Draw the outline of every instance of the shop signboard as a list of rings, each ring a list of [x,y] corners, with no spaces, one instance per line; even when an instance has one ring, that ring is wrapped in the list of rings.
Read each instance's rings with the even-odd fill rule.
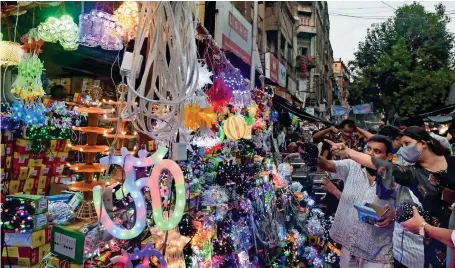
[[[313,116],[315,116],[315,111],[314,107],[307,107],[305,110],[305,112]]]
[[[267,52],[265,56],[265,60],[266,76],[268,78],[275,83],[278,83],[279,77],[278,79],[279,73],[279,64],[280,64],[276,57],[274,57],[274,55],[269,52]]]
[[[215,4],[218,12],[216,16],[215,37],[216,42],[221,45],[222,48],[233,53],[246,63],[251,65],[252,37],[252,26],[234,6],[229,2],[220,1]]]
[[[283,87],[286,87],[286,70],[285,66],[280,63],[279,64],[279,71],[278,84]]]

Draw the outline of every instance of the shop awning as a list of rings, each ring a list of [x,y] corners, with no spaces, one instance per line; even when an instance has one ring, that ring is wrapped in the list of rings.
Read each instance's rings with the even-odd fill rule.
[[[275,94],[273,101],[273,105],[274,105],[276,109],[283,110],[284,110],[295,115],[302,119],[313,122],[317,122],[326,124],[330,125],[334,125],[334,123],[327,121],[321,119],[315,116],[313,116],[293,106],[284,98],[280,96]]]

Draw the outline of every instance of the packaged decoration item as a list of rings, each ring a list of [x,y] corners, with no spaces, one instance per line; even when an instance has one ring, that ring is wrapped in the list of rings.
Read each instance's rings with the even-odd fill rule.
[[[357,209],[359,221],[373,225],[377,222],[379,217],[380,217],[385,213],[387,212],[384,208],[374,204],[367,203],[363,204],[355,203],[354,206]]]
[[[431,217],[428,211],[422,210],[424,209],[420,206],[414,203],[406,202],[402,202],[398,207],[396,213],[396,221],[400,223],[408,220],[413,217],[413,207],[416,207],[419,213],[424,219],[427,222],[431,222]]]

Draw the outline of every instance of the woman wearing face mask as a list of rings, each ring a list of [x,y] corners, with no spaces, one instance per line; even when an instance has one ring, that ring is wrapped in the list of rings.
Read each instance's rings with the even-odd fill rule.
[[[448,151],[441,143],[422,128],[418,127],[409,127],[404,132],[401,141],[403,145],[401,149],[401,155],[403,159],[412,165],[407,167],[392,164],[386,161],[373,158],[369,155],[354,151],[341,144],[331,143],[333,152],[352,159],[362,165],[366,167],[378,170],[378,174],[382,174],[382,184],[385,189],[394,189],[394,183],[409,187],[422,204],[423,208],[431,214],[432,218],[431,225],[443,228],[455,229],[455,216],[451,216],[454,220],[449,225],[449,221],[452,212],[451,206],[455,201],[455,157],[449,156]],[[425,250],[425,267],[445,267],[446,253],[446,246],[442,243],[433,239],[427,239],[424,244]],[[454,261],[450,260],[450,267],[455,267]],[[424,226],[421,226],[422,233],[426,239],[428,237],[424,235]],[[455,254],[450,253],[451,257]]]

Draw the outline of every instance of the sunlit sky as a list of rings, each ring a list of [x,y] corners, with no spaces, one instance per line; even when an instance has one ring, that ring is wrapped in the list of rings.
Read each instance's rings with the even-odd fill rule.
[[[412,4],[412,1],[378,1],[346,2],[342,1],[338,2],[329,2],[328,5],[330,20],[330,38],[333,50],[334,58],[340,58],[347,64],[348,61],[354,59],[354,52],[356,51],[359,42],[364,40],[368,29],[373,23],[378,23],[386,20],[386,18],[394,15],[394,9],[404,4]],[[421,4],[429,11],[434,11],[434,7],[438,2],[421,1]],[[446,7],[446,11],[454,13],[455,9],[455,2],[447,2],[442,2]],[[455,33],[455,14],[449,15],[452,19],[448,27],[451,32]],[[381,20],[376,18],[381,16]]]

